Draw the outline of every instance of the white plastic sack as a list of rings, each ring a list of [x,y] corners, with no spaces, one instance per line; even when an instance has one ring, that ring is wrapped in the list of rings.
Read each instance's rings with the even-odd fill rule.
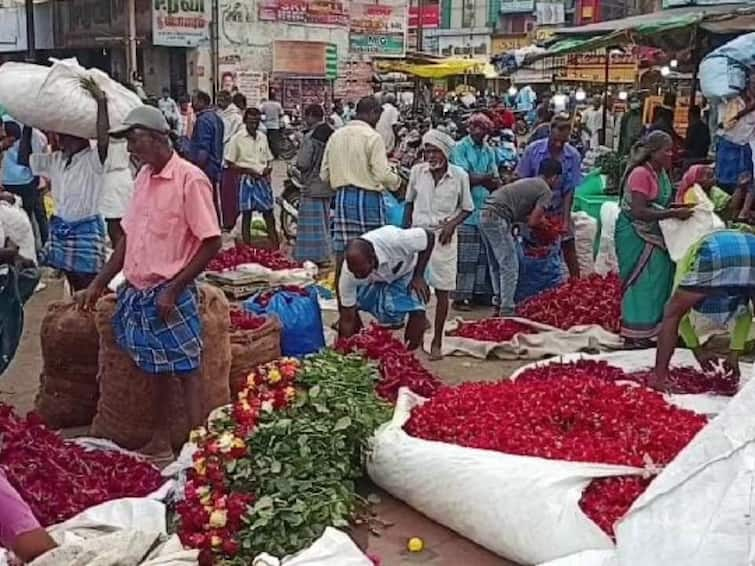
[[[706,235],[725,228],[725,224],[714,211],[712,203],[708,199],[695,206],[693,215],[687,220],[671,218],[660,220],[659,225],[670,256],[675,263],[683,259],[690,247]]]
[[[444,336],[442,347],[442,355],[465,355],[480,359],[492,357],[505,360],[524,359],[540,359],[545,357],[589,350],[621,349],[623,342],[622,338],[597,325],[588,325],[576,326],[568,330],[564,330],[518,317],[511,317],[511,320],[519,322],[537,331],[531,334],[517,334],[511,340],[504,342],[480,341],[468,338],[452,336]],[[454,332],[463,320],[458,318],[447,323],[444,332]],[[427,332],[424,341],[424,350],[429,353],[433,336]]]
[[[595,240],[597,235],[597,221],[585,212],[580,211],[572,214],[572,219],[575,226],[575,242],[578,262],[581,276],[592,274],[595,270],[594,251]]]
[[[566,557],[543,563],[537,566],[618,566],[616,552],[612,550],[604,551],[588,551],[582,552]]]
[[[401,388],[392,421],[382,426],[375,435],[372,452],[367,464],[369,474],[376,484],[427,516],[499,555],[521,564],[536,564],[587,550],[611,550],[613,541],[582,512],[578,504],[584,489],[593,478],[640,474],[642,470],[632,467],[579,463],[512,455],[423,440],[409,436],[402,428],[410,415],[411,408],[425,401],[405,388]]]
[[[743,566],[755,563],[755,532],[752,525],[755,465],[755,417],[752,410],[755,405],[755,383],[751,380],[718,417],[698,434],[695,438],[664,470],[635,503],[628,514],[617,526],[617,555],[619,566]]]
[[[747,68],[739,63],[725,56],[717,56],[711,54],[711,56],[705,57],[700,64],[699,68],[700,88],[704,96],[711,98],[727,98],[737,96],[745,88],[747,73]]]
[[[120,125],[128,111],[143,104],[137,95],[113,80],[105,73],[96,69],[85,69],[74,59],[54,60],[52,67],[13,63],[6,63],[0,66],[0,103],[12,117],[27,125],[50,131],[68,134],[91,139],[96,137],[96,126],[97,106],[91,95],[80,86],[81,78],[92,78],[107,95],[110,126]]]
[[[598,251],[595,260],[595,272],[604,276],[611,272],[618,272],[618,262],[615,249],[615,228],[617,219],[620,212],[620,208],[618,204],[614,202],[606,202],[601,207],[600,218],[601,216],[601,232]]]
[[[328,527],[320,538],[309,547],[290,557],[281,560],[266,553],[261,554],[254,559],[251,566],[372,566],[372,561],[365,556],[348,535],[337,529]]]

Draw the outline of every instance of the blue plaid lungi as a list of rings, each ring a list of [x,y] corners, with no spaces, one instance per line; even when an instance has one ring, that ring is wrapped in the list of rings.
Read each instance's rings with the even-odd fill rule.
[[[720,185],[732,189],[738,184],[740,175],[744,173],[748,173],[752,174],[753,169],[752,152],[750,145],[746,143],[741,145],[732,142],[720,136],[717,143],[715,172],[717,181]]]
[[[42,252],[41,260],[43,264],[63,271],[77,273],[98,273],[104,265],[106,258],[106,237],[105,224],[101,216],[95,215],[73,222],[67,222],[55,215],[51,218],[49,226],[49,238]]]
[[[484,302],[488,301],[492,298],[493,290],[488,265],[488,256],[478,227],[463,224],[457,227],[458,241],[457,273],[456,290],[453,296],[455,301],[470,300],[474,297]]]
[[[377,319],[381,324],[392,325],[402,324],[409,313],[425,311],[425,305],[409,287],[413,276],[411,272],[401,278],[390,283],[380,282],[371,282],[360,286],[357,292],[357,306],[359,310],[369,313]]]
[[[755,236],[734,230],[724,230],[706,236],[697,248],[693,262],[679,282],[679,288],[690,288],[707,294],[705,300],[693,309],[721,325],[727,324],[729,320],[740,313],[742,309],[747,307],[749,302],[755,293]]]
[[[274,202],[272,189],[269,180],[265,178],[244,175],[240,178],[239,187],[239,211],[244,212],[254,211],[265,212],[272,211],[274,207]]]
[[[329,217],[331,197],[314,197],[302,196],[299,203],[296,238],[293,256],[298,262],[311,261],[317,263],[328,261],[331,256],[331,246],[330,223]]]
[[[370,231],[385,226],[385,217],[384,204],[381,192],[363,189],[353,186],[347,186],[338,188],[336,193],[333,226],[333,249],[336,254],[343,254],[349,241],[359,237]]]
[[[199,368],[202,348],[201,325],[198,308],[198,293],[196,287],[192,285],[184,290],[176,302],[176,306],[168,321],[162,320],[156,306],[156,299],[163,285],[140,291],[129,284],[119,287],[116,309],[113,319],[113,328],[117,344],[128,352],[138,367],[149,374],[184,374],[193,372]]]

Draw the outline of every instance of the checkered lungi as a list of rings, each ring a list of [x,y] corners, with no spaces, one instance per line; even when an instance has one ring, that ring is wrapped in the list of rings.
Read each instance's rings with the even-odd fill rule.
[[[314,197],[302,196],[299,203],[297,225],[296,240],[293,253],[294,258],[299,262],[310,261],[317,263],[328,261],[331,257],[330,210],[331,197]]]
[[[184,374],[193,372],[199,368],[202,348],[201,325],[198,308],[198,291],[194,285],[186,288],[177,300],[175,308],[167,321],[162,320],[156,305],[157,296],[164,287],[163,285],[140,291],[129,284],[119,287],[116,309],[113,319],[113,328],[117,344],[128,352],[138,367],[149,374]]]
[[[734,230],[724,230],[705,237],[682,268],[685,272],[679,281],[678,287],[706,293],[706,299],[694,309],[718,324],[724,325],[746,307],[755,293],[755,236]]]
[[[716,149],[716,159],[715,170],[717,182],[723,187],[734,188],[738,184],[740,175],[744,173],[752,173],[753,168],[752,153],[751,146],[747,143],[739,145],[719,136]]]
[[[359,237],[370,231],[386,225],[383,197],[381,192],[368,190],[352,186],[347,186],[337,189],[335,200],[335,209],[333,223],[333,249],[335,254],[343,254],[349,241]]]
[[[105,224],[101,216],[95,215],[73,222],[67,222],[55,215],[51,218],[49,226],[49,238],[42,252],[42,264],[67,272],[92,274],[100,271],[106,260],[106,235]]]
[[[485,301],[490,299],[493,293],[488,266],[488,258],[478,227],[462,224],[457,228],[458,238],[457,282],[453,300],[459,301],[464,300],[471,300],[474,296]]]
[[[253,177],[249,175],[244,175],[240,177],[239,186],[239,210],[242,212],[256,211],[261,212],[268,212],[273,210],[274,206],[274,201],[272,189],[269,180],[263,177]]]
[[[409,313],[416,312],[422,312],[426,311],[424,303],[409,288],[413,275],[412,271],[401,278],[390,283],[380,282],[370,282],[359,287],[357,294],[357,306],[359,310],[367,312],[377,319],[379,323],[389,325],[402,324]]]

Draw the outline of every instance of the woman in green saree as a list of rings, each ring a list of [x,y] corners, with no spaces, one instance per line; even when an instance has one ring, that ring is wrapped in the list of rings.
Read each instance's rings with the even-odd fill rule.
[[[667,172],[671,166],[673,139],[663,131],[654,131],[634,147],[621,188],[621,211],[615,228],[615,243],[620,275],[623,285],[621,333],[628,347],[653,347],[651,339],[658,334],[663,317],[664,307],[671,294],[675,267],[666,249],[658,221],[667,218],[687,219],[693,214],[690,208],[668,208],[673,199],[673,188]]]

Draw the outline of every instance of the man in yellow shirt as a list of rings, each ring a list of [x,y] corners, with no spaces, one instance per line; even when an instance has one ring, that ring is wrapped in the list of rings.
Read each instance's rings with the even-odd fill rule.
[[[336,258],[336,282],[339,278],[345,249],[349,241],[386,224],[382,193],[384,189],[395,190],[400,186],[400,178],[389,166],[383,137],[374,129],[383,111],[375,96],[368,96],[361,99],[357,105],[356,117],[343,127],[338,129],[330,138],[325,149],[321,169],[321,178],[336,191],[333,225],[333,247]]]
[[[268,237],[274,250],[278,248],[279,244],[274,215],[274,200],[270,182],[271,164],[274,158],[268,144],[267,136],[258,130],[262,113],[256,108],[248,108],[243,115],[245,128],[233,136],[226,147],[225,158],[228,168],[240,173],[239,190],[239,209],[242,214],[242,238],[245,243],[251,243],[251,220],[253,211],[261,212],[265,221]]]

